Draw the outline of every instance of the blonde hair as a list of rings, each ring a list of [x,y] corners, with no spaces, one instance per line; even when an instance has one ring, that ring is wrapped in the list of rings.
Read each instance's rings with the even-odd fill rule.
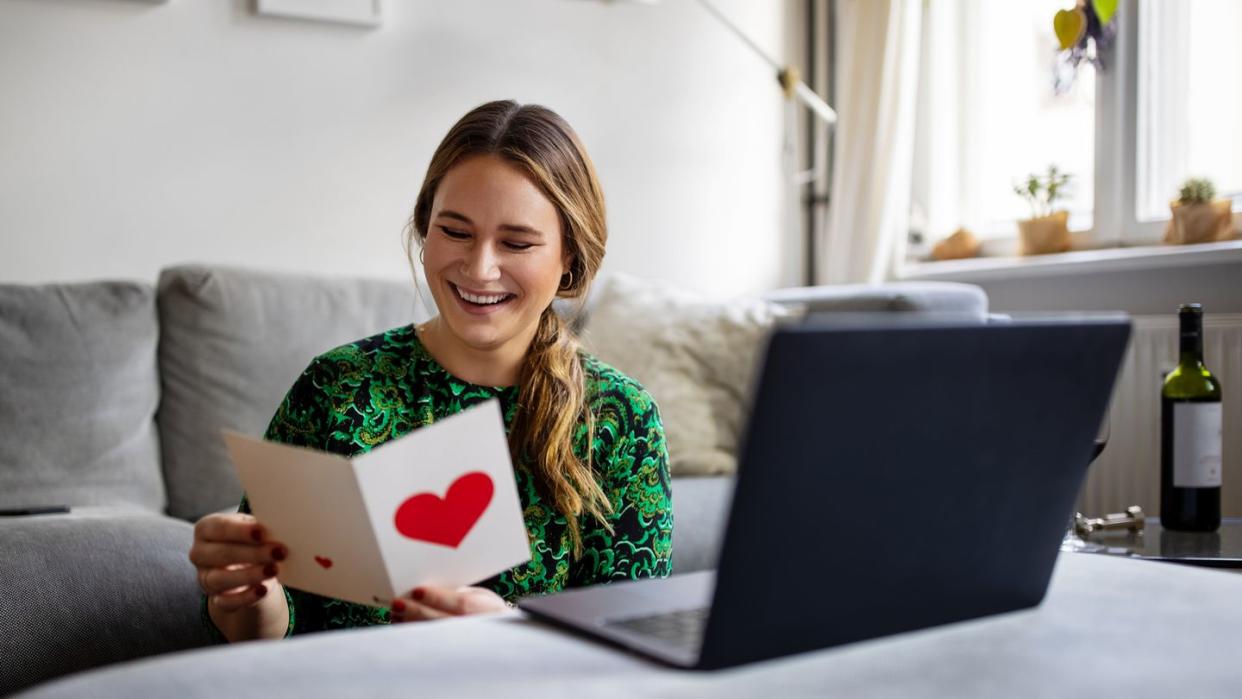
[[[569,253],[570,271],[563,278],[557,297],[579,299],[579,309],[603,260],[607,235],[604,199],[591,159],[573,129],[556,113],[544,107],[505,100],[486,103],[470,111],[454,125],[434,152],[407,228],[406,248],[412,264],[415,238],[420,248],[426,240],[433,201],[440,182],[453,167],[467,158],[483,154],[498,157],[525,171],[559,212],[565,250]],[[520,373],[519,404],[508,440],[514,461],[528,459],[536,476],[536,485],[566,518],[575,560],[582,555],[582,541],[578,518],[585,510],[595,517],[612,534],[612,527],[604,517],[614,509],[593,474],[591,458],[595,419],[590,411],[583,368],[578,354],[580,342],[550,304],[543,312]],[[585,426],[587,448],[584,462],[573,452],[573,441],[580,426]]]

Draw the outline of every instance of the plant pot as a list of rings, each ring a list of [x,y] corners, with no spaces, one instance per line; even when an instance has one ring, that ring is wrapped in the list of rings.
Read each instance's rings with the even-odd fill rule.
[[[975,257],[979,254],[981,243],[971,232],[964,228],[959,228],[953,234],[937,243],[932,250],[932,257],[937,260],[961,259]]]
[[[1019,255],[1029,255],[1064,252],[1070,250],[1070,236],[1068,228],[1068,211],[1062,210],[1046,216],[1018,221],[1019,233]]]
[[[1231,199],[1218,199],[1210,202],[1183,204],[1173,200],[1170,205],[1172,216],[1165,231],[1164,242],[1172,244],[1192,244],[1227,240],[1233,237],[1235,233],[1232,220]]]

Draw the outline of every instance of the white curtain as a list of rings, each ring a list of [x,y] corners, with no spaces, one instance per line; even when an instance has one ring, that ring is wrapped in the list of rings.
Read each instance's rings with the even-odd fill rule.
[[[817,284],[878,282],[892,276],[897,256],[904,252],[910,197],[922,0],[842,0],[838,5],[836,85],[836,109],[840,117],[834,135],[835,148],[831,197],[826,224],[818,234]]]

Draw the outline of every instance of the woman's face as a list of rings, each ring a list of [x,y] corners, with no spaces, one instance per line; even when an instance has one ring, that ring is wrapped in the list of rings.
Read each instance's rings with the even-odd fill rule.
[[[475,156],[462,161],[447,172],[434,195],[423,255],[424,273],[445,326],[457,339],[473,349],[496,350],[512,342],[530,342],[542,314],[555,297],[562,276],[568,269],[569,261],[563,246],[560,219],[554,205],[522,170],[496,157]]]

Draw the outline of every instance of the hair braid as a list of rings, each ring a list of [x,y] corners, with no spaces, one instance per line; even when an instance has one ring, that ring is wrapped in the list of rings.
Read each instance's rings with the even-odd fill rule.
[[[614,510],[594,476],[590,448],[594,434],[594,417],[590,409],[583,369],[578,353],[579,342],[556,312],[549,307],[543,314],[520,378],[520,404],[512,431],[515,438],[511,442],[515,460],[529,454],[540,483],[548,490],[548,496],[565,515],[576,558],[581,555],[583,545],[579,524],[576,515],[586,511],[596,517],[609,532],[614,531],[604,515]],[[585,428],[587,447],[584,460],[572,452],[576,433]]]

